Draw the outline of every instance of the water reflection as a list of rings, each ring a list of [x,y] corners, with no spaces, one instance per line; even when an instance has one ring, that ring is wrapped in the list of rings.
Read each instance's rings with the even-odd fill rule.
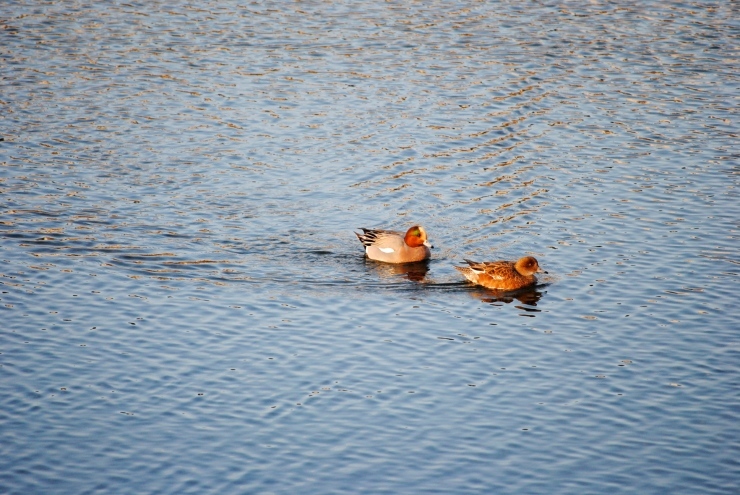
[[[538,302],[546,293],[546,291],[542,291],[543,285],[525,288],[514,291],[507,291],[481,288],[477,288],[470,294],[483,302],[492,304],[499,303],[504,303],[509,304],[516,301],[528,306],[536,307]],[[532,312],[540,312],[538,309],[516,306],[519,309]]]
[[[429,262],[427,261],[414,263],[394,264],[376,262],[365,258],[365,265],[369,272],[373,273],[382,279],[406,279],[415,282],[422,282],[425,278],[429,270]]]

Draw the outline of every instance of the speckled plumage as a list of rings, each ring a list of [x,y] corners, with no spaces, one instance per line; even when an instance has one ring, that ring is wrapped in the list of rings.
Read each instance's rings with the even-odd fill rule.
[[[534,257],[528,256],[515,261],[476,262],[465,259],[469,266],[454,267],[459,271],[469,280],[474,283],[491,289],[506,290],[515,290],[536,284],[537,280],[535,273],[542,272],[537,261]]]

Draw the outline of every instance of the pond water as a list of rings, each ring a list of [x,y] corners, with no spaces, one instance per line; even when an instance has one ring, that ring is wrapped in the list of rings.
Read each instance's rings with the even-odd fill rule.
[[[148,493],[397,494],[401,493],[726,494],[740,486],[740,312],[737,308],[740,154],[737,129],[740,10],[736,2],[376,2],[318,1],[284,2],[104,2],[23,0],[5,6],[0,17],[0,310],[0,493]],[[425,226],[435,247],[429,263],[413,266],[384,265],[366,260],[353,231],[360,227],[404,229],[416,222]],[[530,292],[500,295],[472,285],[453,268],[465,258],[481,261],[516,258],[533,254],[547,272]]]

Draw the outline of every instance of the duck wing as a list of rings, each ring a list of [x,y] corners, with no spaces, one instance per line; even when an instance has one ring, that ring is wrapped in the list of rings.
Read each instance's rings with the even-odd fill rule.
[[[375,245],[397,245],[399,239],[403,240],[403,233],[396,231],[380,229],[372,229],[360,228],[363,232],[362,234],[355,232],[356,235],[362,244],[367,247]]]
[[[514,263],[510,261],[475,262],[471,260],[465,259],[472,271],[479,275],[486,275],[492,279],[497,280],[503,280],[511,277],[513,270]]]

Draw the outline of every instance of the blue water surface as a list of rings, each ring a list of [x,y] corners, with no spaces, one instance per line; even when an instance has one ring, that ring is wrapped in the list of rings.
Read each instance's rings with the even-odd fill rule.
[[[731,2],[243,2],[87,2],[22,0],[4,7],[0,22],[0,493],[354,494],[731,494],[740,484],[740,344],[736,296],[739,270],[738,5]],[[396,266],[367,261],[353,231],[360,227],[403,228],[424,224],[435,247],[429,263]],[[466,258],[483,261],[515,258],[533,254],[547,272],[533,289],[505,295],[471,285],[453,268]]]

